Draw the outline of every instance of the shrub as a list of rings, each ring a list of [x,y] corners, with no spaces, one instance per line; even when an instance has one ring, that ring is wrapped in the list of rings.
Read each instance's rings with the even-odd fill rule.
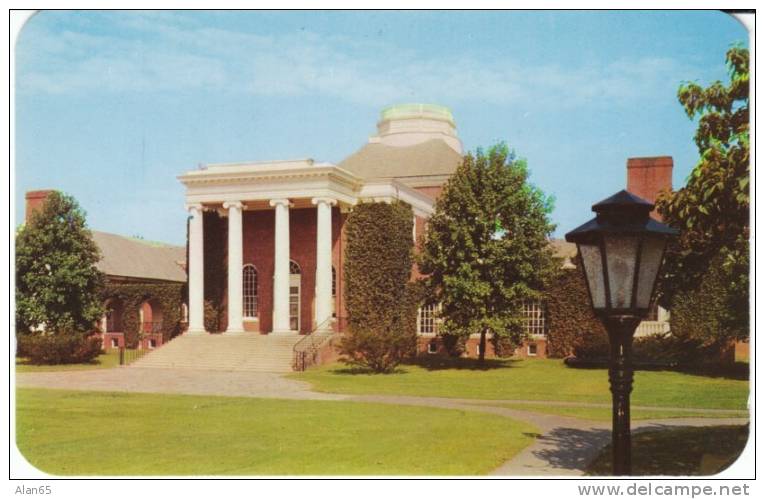
[[[28,358],[32,364],[65,364],[90,362],[102,353],[102,341],[99,336],[63,332],[59,334],[37,334],[23,335],[18,338],[17,356]]]
[[[369,368],[376,372],[389,373],[405,358],[414,354],[416,350],[416,319],[418,300],[421,291],[419,286],[409,282],[412,270],[412,226],[413,214],[410,206],[399,202],[390,204],[384,203],[366,203],[358,205],[349,216],[346,223],[347,242],[345,267],[346,307],[348,314],[348,331],[340,344],[341,360],[346,363]]]

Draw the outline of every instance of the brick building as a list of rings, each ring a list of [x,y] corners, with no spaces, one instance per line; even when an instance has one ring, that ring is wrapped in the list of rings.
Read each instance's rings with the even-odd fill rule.
[[[126,346],[126,337],[133,338],[131,347],[151,349],[162,345],[164,341],[185,327],[186,306],[183,302],[182,296],[187,277],[185,271],[186,251],[184,247],[175,246],[98,231],[91,231],[92,237],[100,251],[101,257],[96,266],[106,277],[104,296],[104,306],[106,313],[96,327],[103,339],[103,348],[107,350]],[[25,216],[28,221],[32,213],[40,209],[52,189],[26,192]],[[159,296],[169,287],[178,289],[178,299],[171,305]],[[130,299],[121,291],[127,286],[140,290],[140,296]],[[181,309],[169,311],[168,306]],[[134,316],[134,320],[125,320],[130,315]],[[130,332],[125,329],[133,327]]]
[[[308,333],[329,334],[342,331],[346,316],[343,277],[345,219],[354,205],[365,200],[384,201],[402,200],[412,206],[414,213],[414,238],[420,237],[445,182],[462,161],[462,146],[451,111],[441,106],[415,104],[390,107],[382,111],[376,132],[363,147],[337,164],[315,162],[311,159],[206,165],[177,177],[185,187],[186,206],[189,212],[189,322],[186,337],[206,336],[205,323],[205,266],[205,252],[215,245],[225,245],[226,265],[225,315],[219,328],[225,337],[261,335],[292,337],[295,343]],[[628,189],[652,201],[660,188],[671,188],[672,158],[633,158],[628,161]],[[545,356],[546,334],[544,303],[528,303],[522,308],[530,340],[515,353],[522,356]],[[439,352],[437,306],[421,307],[417,326],[422,352]],[[560,240],[552,242],[564,268],[574,269],[575,247]],[[226,237],[204,231],[210,219],[205,213],[214,213],[226,220]],[[666,315],[659,311],[644,331],[667,330]],[[465,355],[477,356],[477,338],[468,339]]]

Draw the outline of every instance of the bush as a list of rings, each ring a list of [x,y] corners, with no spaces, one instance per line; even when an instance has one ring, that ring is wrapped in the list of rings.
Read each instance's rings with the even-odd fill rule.
[[[102,339],[96,335],[90,335],[66,333],[59,334],[35,334],[23,335],[18,338],[17,355],[28,359],[33,364],[62,364],[85,363],[90,362],[102,353]]]
[[[367,203],[358,205],[346,220],[347,239],[345,268],[346,304],[348,315],[348,331],[340,344],[341,360],[348,364],[366,367],[381,373],[391,372],[402,360],[416,352],[416,316],[421,290],[419,285],[409,282],[413,263],[412,253],[413,249],[412,232],[413,213],[410,206],[399,202],[390,204],[384,203]]]

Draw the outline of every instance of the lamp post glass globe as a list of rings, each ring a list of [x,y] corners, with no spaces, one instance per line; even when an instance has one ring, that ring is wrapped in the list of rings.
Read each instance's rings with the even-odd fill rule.
[[[677,231],[649,217],[654,204],[623,190],[592,206],[596,217],[565,235],[566,240],[577,244],[579,254],[593,310],[603,323],[608,333],[611,347],[609,374],[613,403],[613,424],[612,443],[614,454],[613,470],[615,475],[627,475],[631,472],[629,405],[629,397],[632,387],[631,345],[635,329],[649,311],[668,238],[677,236]]]

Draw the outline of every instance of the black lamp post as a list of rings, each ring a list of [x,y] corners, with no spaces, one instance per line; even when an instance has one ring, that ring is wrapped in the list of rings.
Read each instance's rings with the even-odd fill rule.
[[[634,331],[648,312],[668,238],[676,236],[677,231],[650,218],[650,213],[655,205],[624,190],[592,206],[597,217],[565,235],[567,241],[576,243],[583,267],[592,306],[608,332],[610,344],[609,378],[613,403],[613,423],[612,438],[614,475],[627,475],[631,473],[630,398],[633,379],[631,352]]]

